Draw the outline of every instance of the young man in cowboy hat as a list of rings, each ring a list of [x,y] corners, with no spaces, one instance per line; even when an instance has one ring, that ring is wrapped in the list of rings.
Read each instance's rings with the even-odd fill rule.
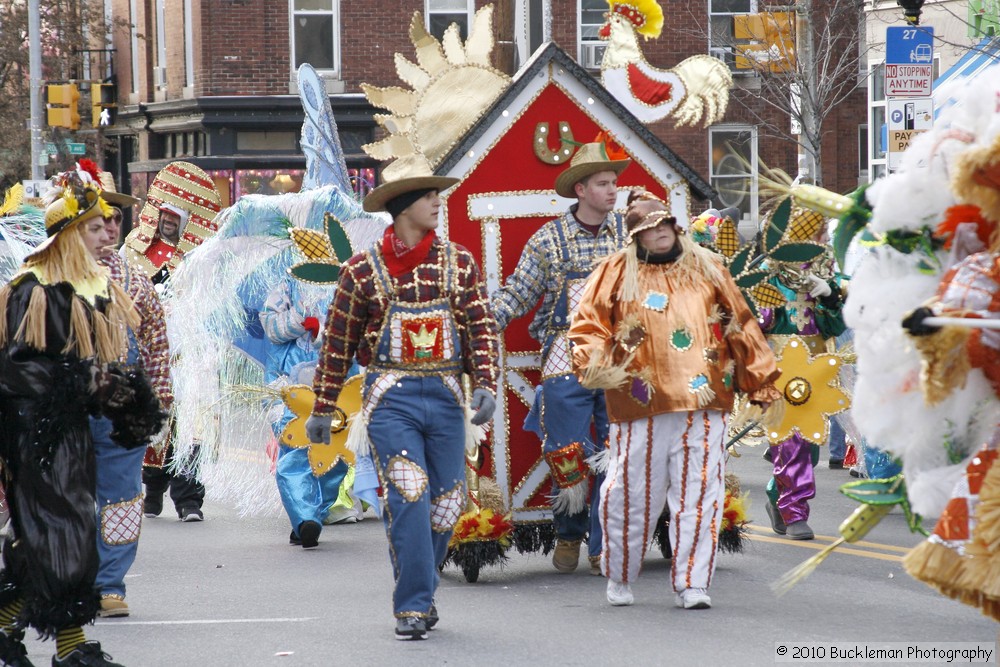
[[[468,250],[437,237],[439,193],[457,180],[419,172],[385,183],[369,193],[362,204],[367,212],[386,211],[394,217],[380,244],[352,257],[341,269],[337,291],[328,313],[314,386],[317,399],[306,427],[311,442],[329,442],[336,403],[354,358],[366,369],[363,409],[353,421],[349,442],[360,456],[374,450],[384,491],[385,524],[395,579],[394,602],[397,639],[423,639],[438,619],[433,599],[453,528],[466,504],[464,451],[468,427],[461,378],[464,372],[472,379],[471,422],[476,426],[489,420],[495,407],[498,343],[496,327],[478,266]]]
[[[581,542],[589,532],[588,547],[591,574],[598,575],[601,543],[596,490],[602,478],[598,470],[591,492],[587,459],[605,451],[609,424],[602,391],[584,389],[572,373],[570,350],[566,335],[584,285],[595,265],[628,243],[621,216],[613,213],[618,194],[617,177],[631,162],[627,159],[609,159],[605,143],[595,142],[580,146],[567,169],[557,177],[555,188],[558,195],[577,200],[564,215],[543,225],[529,240],[513,273],[493,297],[493,310],[502,331],[512,320],[528,313],[541,301],[528,332],[542,345],[542,383],[525,427],[539,435],[553,479],[553,519],[557,539],[552,561],[558,572],[569,573],[577,569]]]
[[[129,608],[125,600],[125,576],[136,558],[143,506],[142,485],[142,468],[145,452],[144,446],[124,450],[111,439],[112,426],[109,419],[91,417],[91,432],[95,447],[97,494],[100,529],[98,544],[100,563],[97,578],[97,586],[101,595],[101,607],[97,615],[104,617],[129,616]],[[108,269],[110,277],[131,297],[141,321],[137,329],[129,331],[128,363],[140,366],[148,376],[162,407],[168,411],[173,401],[170,376],[170,358],[163,307],[151,281],[144,273],[130,266],[115,252],[121,232],[122,209],[137,205],[141,200],[116,191],[109,173],[101,172],[102,197],[110,206],[110,213],[102,218],[109,243],[92,254],[97,261]]]

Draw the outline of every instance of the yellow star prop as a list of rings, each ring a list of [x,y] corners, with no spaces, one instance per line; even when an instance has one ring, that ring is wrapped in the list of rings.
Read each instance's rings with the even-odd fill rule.
[[[361,376],[356,376],[345,383],[337,402],[337,410],[331,428],[331,440],[329,444],[316,444],[310,442],[305,430],[305,423],[311,414],[316,397],[311,388],[305,385],[288,385],[281,390],[283,400],[294,416],[286,425],[280,437],[281,444],[293,448],[308,447],[308,457],[314,476],[319,477],[326,473],[342,459],[352,466],[355,462],[355,454],[346,447],[348,432],[348,420],[360,410],[362,405],[361,388]]]
[[[810,354],[806,344],[799,336],[790,336],[777,361],[781,374],[774,385],[782,392],[786,403],[785,415],[779,427],[768,431],[769,442],[776,444],[785,440],[796,430],[805,440],[818,445],[825,445],[829,439],[829,417],[850,408],[850,397],[839,387],[838,376],[842,361],[836,353]]]

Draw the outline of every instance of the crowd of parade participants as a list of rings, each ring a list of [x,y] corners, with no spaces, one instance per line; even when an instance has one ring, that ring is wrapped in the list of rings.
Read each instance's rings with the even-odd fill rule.
[[[828,444],[827,465],[860,478],[895,479],[900,463],[858,436],[847,415],[822,414],[819,428],[778,428],[803,400],[776,363],[798,345],[814,356],[850,348],[852,335],[843,318],[849,278],[834,260],[826,217],[799,207],[783,221],[820,250],[804,261],[768,267],[773,258],[759,250],[776,301],[751,303],[737,284],[717,234],[737,234],[739,210],[709,211],[681,225],[666,202],[639,189],[618,209],[619,177],[631,164],[599,141],[580,146],[553,186],[572,206],[534,232],[511,273],[491,295],[473,253],[438,234],[441,194],[457,181],[419,169],[398,172],[365,195],[363,209],[384,217],[380,238],[340,262],[339,270],[317,285],[290,273],[261,303],[258,320],[269,343],[265,378],[311,391],[305,411],[288,400],[273,419],[275,475],[293,546],[316,548],[323,526],[382,513],[394,581],[392,605],[397,640],[423,640],[440,621],[435,596],[455,525],[467,507],[466,446],[471,434],[495,418],[500,334],[512,320],[534,313],[528,330],[541,347],[541,379],[525,429],[537,433],[551,476],[552,568],[563,575],[576,571],[584,548],[588,573],[607,578],[606,602],[615,607],[629,604],[660,515],[667,517],[672,584],[679,609],[707,609],[727,499],[726,459],[737,422],[749,424],[773,469],[765,508],[774,532],[793,540],[813,540],[809,502],[816,494],[814,467]],[[82,629],[97,617],[128,616],[125,576],[135,559],[142,519],[160,517],[168,490],[180,521],[202,522],[205,488],[169,414],[174,400],[163,288],[190,249],[183,245],[220,206],[185,207],[183,195],[207,186],[194,168],[164,170],[165,185],[142,201],[117,192],[111,177],[87,160],[56,176],[41,209],[7,205],[6,224],[34,225],[39,233],[0,292],[0,454],[9,519],[0,574],[0,657],[5,665],[30,665],[22,639],[29,628],[57,642],[52,665],[116,665]],[[935,300],[908,315],[902,325],[924,347],[945,335],[931,317],[946,312],[993,312],[997,292],[995,235],[947,275]],[[984,334],[938,344],[946,350],[973,345],[972,364],[994,381],[995,336]],[[305,445],[331,443],[349,422],[350,461],[341,457],[319,475]],[[138,223],[119,254],[122,211],[142,203]],[[927,547],[952,548],[957,537],[938,530]],[[351,416],[340,407],[348,392],[360,402]],[[766,223],[749,243],[763,249]]]

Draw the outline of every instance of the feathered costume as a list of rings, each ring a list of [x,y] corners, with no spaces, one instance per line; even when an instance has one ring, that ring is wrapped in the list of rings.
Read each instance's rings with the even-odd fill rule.
[[[302,192],[272,196],[247,195],[217,217],[218,233],[189,254],[172,276],[172,293],[168,302],[171,345],[177,356],[174,373],[177,460],[193,457],[194,468],[211,496],[234,501],[243,515],[279,509],[271,463],[265,452],[271,434],[271,415],[260,407],[262,398],[276,398],[264,388],[267,344],[257,317],[270,290],[286,278],[288,270],[301,259],[290,237],[292,229],[306,229],[323,234],[328,216],[340,222],[355,250],[368,247],[381,237],[386,220],[364,212],[352,189],[323,83],[309,65],[300,67],[300,90],[306,115],[302,145],[308,161]]]
[[[961,318],[1000,319],[1000,271],[997,267],[996,223],[1000,220],[1000,179],[996,179],[1000,130],[994,102],[1000,95],[1000,67],[982,72],[973,83],[951,82],[941,93],[958,101],[942,110],[932,129],[918,137],[904,155],[900,169],[851,199],[832,195],[846,206],[834,246],[842,251],[856,233],[871,250],[854,274],[844,315],[855,332],[858,371],[852,415],[863,435],[902,460],[906,494],[902,495],[902,478],[851,483],[842,490],[865,504],[840,527],[844,542],[862,537],[893,504],[901,504],[917,530],[920,516],[940,517],[931,536],[903,560],[909,574],[1000,620],[998,509],[1000,505],[1000,469],[992,465],[996,457],[1000,411],[995,371],[1000,361],[1000,344],[995,333],[966,326],[921,325],[927,313],[913,312],[929,305],[936,313]],[[792,584],[825,556],[825,551],[784,578]],[[865,203],[874,207],[869,223]],[[916,335],[907,336],[904,326]]]

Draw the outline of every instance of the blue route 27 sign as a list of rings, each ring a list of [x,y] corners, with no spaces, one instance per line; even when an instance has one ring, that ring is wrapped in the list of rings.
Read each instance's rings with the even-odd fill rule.
[[[885,91],[887,97],[926,97],[931,95],[933,78],[933,28],[928,26],[922,27],[908,26],[906,27],[888,27],[886,31]]]

